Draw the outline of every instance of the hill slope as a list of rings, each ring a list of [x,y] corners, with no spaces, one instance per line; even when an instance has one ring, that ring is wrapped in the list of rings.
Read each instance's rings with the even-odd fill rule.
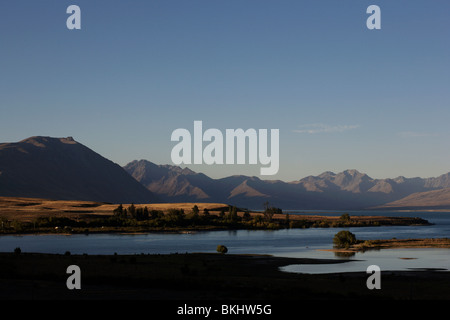
[[[376,207],[375,209],[450,209],[450,188],[449,188],[430,191],[414,193],[406,197],[386,204],[381,206]]]
[[[122,203],[146,203],[157,201],[157,197],[130,176],[120,166],[101,156],[85,146],[70,138],[32,137],[16,143],[0,143],[0,196],[46,198],[60,200],[83,200]]]

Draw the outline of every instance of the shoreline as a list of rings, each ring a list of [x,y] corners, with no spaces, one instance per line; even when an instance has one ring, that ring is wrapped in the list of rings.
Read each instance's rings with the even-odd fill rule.
[[[186,234],[202,232],[247,230],[248,231],[274,231],[286,229],[332,228],[351,228],[402,226],[425,226],[433,224],[427,222],[421,223],[407,223],[411,218],[406,218],[393,223],[391,222],[384,224],[377,221],[371,221],[368,219],[363,223],[358,222],[354,223],[339,223],[336,225],[330,225],[329,222],[321,220],[322,216],[308,216],[309,220],[307,221],[298,218],[294,220],[302,220],[299,225],[294,224],[290,226],[282,225],[280,220],[275,220],[266,225],[256,226],[244,223],[230,226],[224,225],[212,225],[181,227],[156,227],[152,228],[138,227],[113,227],[101,228],[97,227],[91,228],[82,227],[78,228],[65,228],[64,226],[57,228],[43,228],[24,231],[10,231],[0,230],[0,236],[7,236],[15,235],[19,236],[34,235],[63,235],[68,236],[73,235],[106,234],[121,234],[125,235],[158,233],[173,234]],[[315,217],[319,220],[314,220]],[[277,222],[281,224],[276,225]]]
[[[376,240],[358,240],[356,244],[351,245],[346,248],[320,249],[318,251],[325,251],[341,253],[351,253],[362,252],[371,250],[392,249],[420,248],[435,248],[450,249],[450,238],[426,238],[404,239],[394,239]]]
[[[285,229],[330,228],[369,227],[410,226],[427,226],[432,224],[424,219],[416,217],[359,216],[346,216],[345,218],[337,216],[299,215],[276,214],[269,220],[265,220],[261,214],[254,214],[249,218],[244,218],[242,213],[238,214],[234,220],[212,213],[207,215],[201,214],[195,217],[191,214],[183,214],[175,219],[164,214],[162,217],[139,220],[132,218],[120,218],[109,215],[82,217],[59,216],[59,217],[43,216],[38,214],[36,220],[21,223],[14,220],[4,220],[0,231],[0,235],[66,234],[99,234],[103,233],[118,234],[174,233],[192,233],[206,231],[247,230],[266,230],[271,231]]]

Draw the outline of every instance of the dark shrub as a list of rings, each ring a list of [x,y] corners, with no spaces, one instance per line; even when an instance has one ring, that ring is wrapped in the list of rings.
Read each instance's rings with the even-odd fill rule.
[[[351,245],[356,243],[356,238],[354,234],[348,231],[344,230],[342,230],[335,235],[333,239],[333,243],[336,248],[347,248]]]
[[[218,245],[217,248],[217,252],[224,254],[228,252],[228,250],[226,246],[222,245]]]

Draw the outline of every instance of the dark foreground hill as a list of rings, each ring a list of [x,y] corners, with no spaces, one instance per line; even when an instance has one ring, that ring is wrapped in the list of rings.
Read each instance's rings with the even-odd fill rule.
[[[131,308],[142,307],[142,311],[163,312],[175,314],[179,308],[185,306],[216,306],[219,311],[222,305],[239,306],[262,304],[276,316],[286,310],[291,315],[298,311],[299,301],[313,303],[314,309],[328,307],[336,301],[338,309],[344,303],[372,305],[376,301],[384,306],[390,301],[392,306],[402,306],[402,313],[417,308],[404,308],[406,300],[413,300],[423,304],[425,299],[433,302],[433,311],[438,305],[446,307],[445,301],[450,300],[450,272],[439,270],[381,271],[381,290],[368,290],[366,283],[369,277],[366,271],[320,274],[285,272],[280,268],[288,265],[345,264],[352,260],[340,259],[316,259],[279,257],[266,255],[202,253],[171,254],[95,255],[54,254],[16,253],[0,253],[3,271],[0,275],[0,301],[38,300],[41,305],[44,300],[59,304],[68,301],[72,304],[77,300],[95,300],[96,306],[101,305],[102,314],[109,310],[115,313],[119,310],[129,312],[131,306],[123,300],[134,301]],[[79,266],[81,273],[81,290],[69,290],[66,284],[71,275],[65,272],[69,265]],[[121,301],[114,308],[110,308],[112,300]],[[167,307],[168,300],[175,302]],[[255,314],[250,314],[249,318],[254,318]],[[202,315],[193,318],[206,318]]]
[[[153,194],[134,179],[118,165],[105,158],[71,138],[32,137],[16,143],[0,143],[0,196],[7,196],[41,198],[61,200],[85,200],[118,203],[149,203],[158,200]]]

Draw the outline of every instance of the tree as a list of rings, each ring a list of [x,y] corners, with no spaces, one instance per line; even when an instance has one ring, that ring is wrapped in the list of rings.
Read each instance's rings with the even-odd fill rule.
[[[229,208],[229,211],[228,218],[230,222],[237,222],[238,219],[237,210],[236,206],[233,206]]]
[[[285,223],[288,227],[290,224],[290,217],[288,213],[285,215]]]
[[[22,222],[21,221],[13,220],[11,223],[11,227],[13,227],[16,232],[20,232],[23,231],[24,226]]]
[[[243,219],[244,221],[248,221],[251,220],[251,216],[248,210],[245,210],[243,215]]]
[[[149,218],[149,211],[146,205],[143,210],[143,218],[144,220],[148,220]]]
[[[349,248],[349,247],[357,242],[355,235],[349,231],[345,230],[341,230],[343,231],[340,231],[335,235],[333,239],[333,243],[336,248]]]
[[[199,218],[199,209],[197,205],[194,205],[193,209],[192,207],[192,219],[196,220],[197,219]]]
[[[1,224],[2,230],[3,230],[9,225],[9,221],[6,218],[2,217],[0,218]]]
[[[164,215],[163,211],[159,210],[152,210],[148,213],[150,214],[150,218],[152,219],[156,219],[163,218],[164,216]]]
[[[272,221],[273,213],[272,208],[270,206],[268,201],[267,201],[265,202],[264,203],[264,212],[263,212],[265,220],[269,222]]]
[[[131,204],[128,208],[128,213],[132,216],[130,217],[135,218],[136,216],[136,206],[135,208],[134,204]]]
[[[113,210],[113,212],[114,216],[122,217],[123,215],[123,207],[121,203],[117,208]]]
[[[167,212],[166,219],[167,221],[172,222],[178,225],[179,224],[183,222],[184,218],[184,210],[182,209],[169,209]]]
[[[345,222],[349,222],[351,219],[349,214],[347,213],[345,213],[340,216],[340,220],[344,221]]]
[[[263,217],[261,215],[257,215],[253,217],[253,222],[257,225],[263,222]]]
[[[265,220],[269,222],[272,221],[273,214],[274,213],[268,210],[266,211],[264,211],[264,216]]]
[[[265,220],[269,222],[271,222],[274,214],[281,214],[283,213],[281,209],[280,208],[272,207],[270,206],[268,201],[267,201],[263,203],[264,207],[264,212],[263,212]]]
[[[135,213],[135,217],[133,217],[137,220],[143,220],[144,214],[144,209],[142,208],[136,208]]]

